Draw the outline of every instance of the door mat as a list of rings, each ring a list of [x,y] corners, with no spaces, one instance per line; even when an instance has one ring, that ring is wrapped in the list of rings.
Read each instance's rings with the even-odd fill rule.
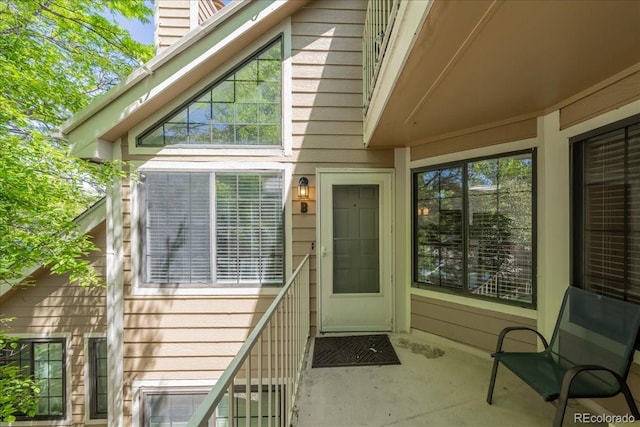
[[[345,336],[315,337],[312,368],[329,367],[388,365],[401,364],[387,335],[366,335],[364,336]]]

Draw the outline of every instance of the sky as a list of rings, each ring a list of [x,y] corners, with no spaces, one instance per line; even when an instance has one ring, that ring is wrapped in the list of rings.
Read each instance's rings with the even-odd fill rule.
[[[138,21],[128,20],[119,15],[113,18],[121,25],[128,29],[134,39],[145,44],[154,44],[154,24],[153,19],[148,23],[142,23]],[[144,0],[153,10],[154,6],[152,0]],[[222,4],[227,4],[230,0],[222,0]]]
[[[104,14],[107,18],[115,20],[119,24],[128,30],[134,39],[139,42],[146,44],[154,44],[154,27],[153,16],[148,24],[135,20],[129,20],[118,14],[113,15],[109,14]],[[153,9],[153,4],[147,0],[147,2]]]

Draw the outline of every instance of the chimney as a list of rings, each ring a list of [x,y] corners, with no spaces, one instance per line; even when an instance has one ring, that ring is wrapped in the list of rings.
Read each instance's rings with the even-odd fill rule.
[[[219,0],[155,0],[155,33],[154,37],[155,41],[156,54],[171,46],[190,31],[197,27],[223,7],[224,3]]]

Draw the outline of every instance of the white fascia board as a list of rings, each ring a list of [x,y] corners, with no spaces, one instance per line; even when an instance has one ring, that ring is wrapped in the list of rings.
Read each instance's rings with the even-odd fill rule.
[[[364,119],[363,130],[363,136],[365,148],[369,146],[373,134],[380,120],[403,69],[414,47],[419,34],[427,18],[434,0],[426,1],[407,1],[400,4],[391,35],[371,97],[368,109]]]
[[[206,63],[223,51],[242,35],[266,21],[285,7],[288,2],[284,0],[258,1],[239,0],[229,4],[202,25],[187,35],[179,42],[153,59],[143,67],[135,71],[127,80],[99,99],[62,126],[61,130],[73,146],[72,153],[77,154],[89,155],[96,152],[94,145],[103,135],[142,107],[157,101],[167,90],[182,79],[186,79]]]
[[[106,220],[106,204],[105,199],[101,199],[74,220],[79,225],[78,232],[85,235]],[[7,283],[0,283],[0,297],[1,297],[12,289],[17,285],[40,269],[43,265],[36,265],[23,270],[19,279],[12,280]]]
[[[208,20],[201,26],[191,31],[170,47],[155,56],[146,63],[134,71],[126,78],[104,94],[95,98],[92,103],[77,113],[60,126],[61,134],[67,134],[71,132],[78,126],[87,120],[125,92],[137,84],[142,80],[175,56],[208,34],[236,13],[240,9],[248,4],[252,0],[236,0],[226,5],[223,9]]]
[[[85,144],[80,144],[73,147],[73,154],[80,158],[98,162],[109,161],[113,161],[113,143],[105,140],[97,139],[93,141],[89,141]]]

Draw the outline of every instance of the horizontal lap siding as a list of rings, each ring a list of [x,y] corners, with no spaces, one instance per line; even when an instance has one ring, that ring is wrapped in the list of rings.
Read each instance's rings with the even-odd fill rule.
[[[536,328],[536,321],[531,319],[439,300],[415,295],[411,295],[411,328],[434,334],[488,351],[494,351],[499,333],[504,328],[508,326],[521,325]],[[515,351],[535,351],[537,346],[534,333],[518,332],[511,333],[505,342],[505,349]]]
[[[70,348],[71,384],[66,385],[71,389],[69,396],[72,403],[71,426],[84,426],[85,406],[84,336],[88,333],[106,333],[106,301],[104,288],[85,288],[69,283],[68,276],[54,275],[43,269],[34,275],[34,285],[11,291],[0,298],[0,318],[16,318],[8,323],[9,333],[18,335],[25,334],[69,334],[71,338]],[[104,223],[92,231],[94,243],[101,251],[90,255],[91,264],[100,275],[104,274],[105,256],[105,231]]]
[[[640,71],[636,71],[632,73],[621,77],[617,80],[593,92],[588,95],[573,101],[560,109],[560,128],[564,129],[632,102],[636,100],[640,99]]]
[[[254,326],[261,318],[273,300],[273,296],[252,296],[246,297],[158,295],[136,295],[132,290],[131,280],[133,273],[131,269],[131,191],[126,183],[123,187],[123,226],[125,261],[125,290],[123,339],[124,343],[125,403],[125,424],[131,425],[133,382],[144,380],[214,380],[219,378],[244,342]]]
[[[361,37],[366,1],[324,1],[311,3],[292,17],[292,80],[287,87],[292,87],[291,140],[293,151],[291,156],[257,156],[227,157],[130,155],[126,143],[122,145],[123,159],[141,161],[151,159],[169,162],[180,161],[209,161],[274,162],[293,165],[292,187],[288,189],[292,197],[292,230],[284,230],[292,240],[292,267],[296,268],[306,254],[311,253],[310,266],[311,321],[314,328],[316,321],[316,266],[315,251],[312,246],[316,239],[316,168],[393,168],[393,150],[365,150],[363,146],[362,125]],[[132,291],[131,250],[139,250],[131,246],[131,193],[126,183],[123,187],[125,274],[124,363],[125,379],[125,423],[130,422],[134,380],[169,380],[214,379],[219,377],[268,306],[272,297],[200,297],[135,295]],[[300,214],[300,202],[297,198],[297,183],[301,176],[309,177],[311,190],[308,213]]]
[[[190,2],[183,0],[157,0],[156,20],[157,24],[157,37],[156,35],[157,51],[160,52],[178,41],[183,36],[190,31]]]
[[[366,1],[329,1],[313,2],[292,16],[292,144],[296,160],[293,181],[293,247],[294,265],[298,265],[305,254],[310,253],[310,271],[311,319],[312,329],[316,327],[316,316],[317,270],[315,252],[312,246],[316,241],[316,168],[393,167],[393,152],[389,150],[367,150],[363,148],[362,127],[362,58],[361,47]],[[295,186],[302,175],[310,179],[311,196],[308,205],[308,213],[302,214]]]

